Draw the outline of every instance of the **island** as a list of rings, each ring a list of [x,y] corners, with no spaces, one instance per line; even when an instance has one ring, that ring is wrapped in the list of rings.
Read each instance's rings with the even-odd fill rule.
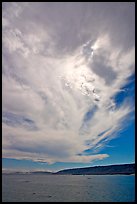
[[[135,174],[135,164],[118,164],[120,165],[116,165],[100,166],[89,167],[81,168],[67,169],[56,172],[55,174],[62,174],[67,175],[65,174],[69,175],[67,174],[76,175],[108,175],[123,174],[128,175]]]

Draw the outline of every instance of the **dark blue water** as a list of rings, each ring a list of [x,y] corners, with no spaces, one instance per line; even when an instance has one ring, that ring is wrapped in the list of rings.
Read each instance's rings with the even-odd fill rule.
[[[80,175],[25,175],[2,175],[2,201],[5,202],[133,202],[135,199],[135,176],[129,175],[131,176],[125,175],[88,175],[84,176]]]

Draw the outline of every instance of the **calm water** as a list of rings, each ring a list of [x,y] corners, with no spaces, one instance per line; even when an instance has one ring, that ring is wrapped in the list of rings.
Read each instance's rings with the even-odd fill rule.
[[[131,202],[135,200],[135,177],[133,176],[121,175],[123,176],[117,175],[113,175],[98,176],[88,175],[84,176],[80,175],[2,175],[2,201],[5,202],[104,202]]]

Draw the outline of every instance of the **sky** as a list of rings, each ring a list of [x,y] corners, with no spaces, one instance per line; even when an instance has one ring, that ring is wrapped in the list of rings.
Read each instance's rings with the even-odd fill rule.
[[[2,158],[2,162],[3,170],[8,171],[12,170],[27,171],[39,170],[56,171],[67,168],[83,167],[99,165],[130,163],[135,163],[135,148],[134,144],[135,136],[135,119],[134,115],[135,109],[135,21],[135,2],[3,2],[2,5]]]

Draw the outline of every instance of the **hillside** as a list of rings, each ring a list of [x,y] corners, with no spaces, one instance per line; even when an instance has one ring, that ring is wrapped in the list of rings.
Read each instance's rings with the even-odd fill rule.
[[[136,173],[135,172],[135,164],[123,164],[119,165],[115,165],[103,166],[99,166],[91,167],[81,168],[67,169],[56,172],[55,174],[63,174],[80,175],[109,175],[120,174],[124,174],[128,175]]]

